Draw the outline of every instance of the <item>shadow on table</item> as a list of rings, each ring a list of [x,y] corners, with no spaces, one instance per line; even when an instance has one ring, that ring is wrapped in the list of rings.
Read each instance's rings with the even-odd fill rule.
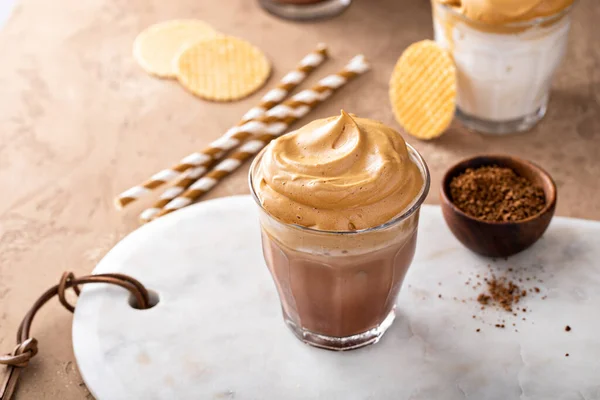
[[[544,119],[530,131],[516,134],[500,135],[489,135],[467,130],[461,123],[455,119],[448,131],[438,139],[427,143],[427,145],[457,154],[471,154],[475,152],[525,153],[530,149],[542,149],[547,146],[554,146],[556,142],[568,139],[598,140],[600,136],[600,105],[594,96],[593,85],[580,85],[565,89],[557,89],[552,91],[548,111]],[[557,131],[562,133],[548,136],[549,131]],[[594,85],[600,87],[600,83]],[[600,88],[596,91],[600,93]]]
[[[554,121],[559,120],[567,123],[574,128],[577,135],[582,139],[589,140],[595,138],[600,138],[600,82],[596,82],[589,85],[580,85],[565,89],[557,89],[552,92],[548,112],[546,118]]]

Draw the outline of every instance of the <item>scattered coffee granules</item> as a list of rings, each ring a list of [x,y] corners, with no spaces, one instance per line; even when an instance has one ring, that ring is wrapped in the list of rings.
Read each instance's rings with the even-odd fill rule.
[[[518,175],[512,169],[493,165],[480,167],[474,169],[470,168],[458,176],[454,177],[450,183],[450,189],[451,201],[462,211],[474,217],[482,220],[499,222],[516,221],[526,219],[537,214],[544,208],[546,201],[543,189],[539,186],[535,185],[526,178]]]
[[[492,303],[499,305],[500,307],[509,312],[513,312],[513,306],[517,304],[522,297],[526,295],[526,291],[523,291],[512,281],[507,280],[507,278],[503,277],[498,278],[492,275],[492,279],[486,279],[488,294],[482,293],[478,296],[477,301],[484,306],[490,305]]]
[[[484,305],[488,305],[490,300],[491,300],[491,296],[489,296],[483,293],[482,293],[477,297],[477,301],[481,304]]]

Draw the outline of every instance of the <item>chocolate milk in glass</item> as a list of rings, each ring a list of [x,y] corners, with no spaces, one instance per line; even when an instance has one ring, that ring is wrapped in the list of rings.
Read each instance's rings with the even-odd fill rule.
[[[315,121],[274,141],[255,159],[250,172],[251,190],[260,208],[260,219],[264,257],[280,297],[284,320],[298,338],[311,345],[338,350],[357,348],[377,341],[394,320],[394,305],[405,275],[413,258],[416,244],[419,209],[428,192],[429,176],[425,163],[416,151],[407,145],[396,131],[378,122],[343,113],[339,116]]]

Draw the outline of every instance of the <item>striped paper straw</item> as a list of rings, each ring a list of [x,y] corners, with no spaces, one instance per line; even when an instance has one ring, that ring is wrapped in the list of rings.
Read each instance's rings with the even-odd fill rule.
[[[184,172],[179,180],[171,187],[165,190],[161,195],[158,201],[155,202],[152,207],[145,209],[140,215],[140,219],[143,223],[148,222],[158,214],[164,206],[165,206],[172,200],[180,195],[199,178],[207,172],[208,168],[204,166],[196,167]]]
[[[264,116],[249,122],[243,126],[252,125],[252,130],[256,133],[252,139],[246,142],[208,173],[193,184],[182,194],[167,204],[156,216],[159,217],[184,207],[209,191],[221,180],[230,174],[247,160],[256,154],[272,140],[280,135],[294,122],[305,115],[311,110],[330,96],[335,91],[352,79],[367,71],[370,67],[363,55],[355,56],[340,72],[328,76],[320,80],[316,86],[311,89],[300,92],[290,99],[266,112]]]
[[[320,43],[315,50],[304,57],[296,68],[285,75],[280,81],[277,86],[265,94],[258,105],[247,112],[236,126],[229,129],[223,136],[209,144],[209,146],[201,152],[192,153],[170,168],[162,170],[140,185],[134,186],[120,194],[115,200],[116,207],[120,209],[133,202],[142,196],[170,181],[177,178],[184,172],[192,168],[206,167],[208,163],[219,158],[227,151],[235,147],[250,136],[251,132],[240,131],[239,127],[252,120],[261,116],[268,110],[278,104],[312,72],[327,59],[327,46]],[[175,186],[170,193],[175,193],[177,189]]]

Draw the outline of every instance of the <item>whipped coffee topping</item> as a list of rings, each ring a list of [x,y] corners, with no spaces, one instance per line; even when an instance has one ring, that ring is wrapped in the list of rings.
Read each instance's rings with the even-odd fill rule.
[[[420,171],[410,158],[404,140],[396,131],[376,121],[356,117],[342,111],[340,116],[317,120],[295,131],[276,139],[267,147],[253,178],[257,195],[266,212],[283,222],[327,231],[348,231],[366,229],[386,223],[398,215],[410,205],[422,189],[423,179]]]
[[[536,18],[550,16],[556,14],[572,4],[575,0],[434,0],[444,4],[451,6],[471,20],[477,21],[485,24],[498,25],[517,22],[528,21]]]

